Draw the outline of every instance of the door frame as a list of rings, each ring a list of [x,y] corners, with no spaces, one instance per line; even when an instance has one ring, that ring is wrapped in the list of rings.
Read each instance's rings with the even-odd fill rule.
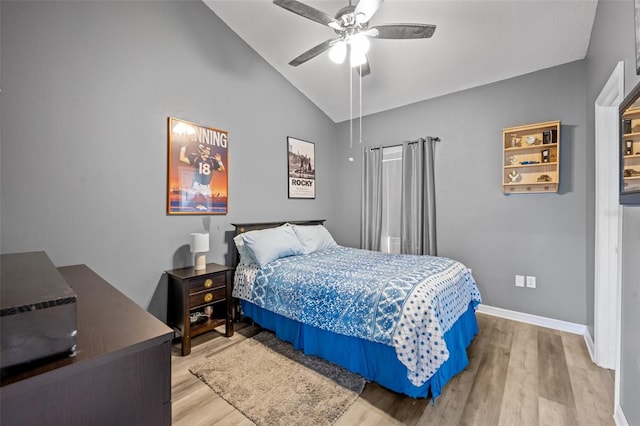
[[[624,61],[619,61],[595,102],[595,244],[594,273],[594,362],[601,367],[617,370],[619,351],[621,265],[620,246],[621,237],[620,232],[622,210],[618,200],[619,190],[619,106],[624,98]],[[618,393],[618,378],[616,373],[616,396]]]

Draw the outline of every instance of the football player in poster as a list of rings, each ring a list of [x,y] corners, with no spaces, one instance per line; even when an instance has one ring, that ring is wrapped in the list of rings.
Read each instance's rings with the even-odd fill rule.
[[[180,150],[179,160],[184,163],[194,167],[195,173],[190,187],[187,194],[187,199],[194,202],[196,210],[204,211],[208,210],[208,206],[212,197],[211,188],[211,183],[213,176],[213,172],[224,172],[225,170],[221,155],[218,153],[211,157],[211,150],[209,146],[201,143],[197,146],[197,151],[187,154],[185,145]]]

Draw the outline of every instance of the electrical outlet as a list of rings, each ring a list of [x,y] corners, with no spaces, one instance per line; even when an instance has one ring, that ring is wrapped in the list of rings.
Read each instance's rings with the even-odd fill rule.
[[[518,287],[525,287],[525,277],[521,275],[516,275],[515,278],[515,286]]]
[[[536,277],[534,276],[526,276],[526,286],[529,288],[536,288]]]

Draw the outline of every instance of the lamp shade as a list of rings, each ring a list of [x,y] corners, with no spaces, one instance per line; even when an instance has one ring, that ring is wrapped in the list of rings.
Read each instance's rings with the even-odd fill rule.
[[[365,54],[369,51],[370,47],[370,43],[369,39],[365,34],[361,33],[356,33],[351,39],[351,43],[352,49],[354,49],[360,54]]]
[[[347,49],[347,45],[344,41],[340,40],[333,45],[329,51],[329,57],[334,63],[341,64],[343,63],[346,57]]]
[[[364,64],[367,60],[367,59],[364,53],[352,48],[351,50],[350,59],[350,64],[352,68],[360,66]]]
[[[190,233],[190,252],[195,253],[205,252],[209,251],[209,233]]]

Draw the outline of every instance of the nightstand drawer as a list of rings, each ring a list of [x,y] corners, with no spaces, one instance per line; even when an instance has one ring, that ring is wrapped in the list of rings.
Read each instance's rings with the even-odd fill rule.
[[[189,296],[189,307],[191,308],[203,305],[208,303],[212,303],[216,301],[223,300],[225,299],[226,287],[217,288],[207,291],[203,291]]]
[[[218,275],[204,277],[196,279],[189,280],[189,293],[192,294],[205,290],[211,290],[222,287],[224,288],[226,285],[226,278],[224,274],[216,274]]]

